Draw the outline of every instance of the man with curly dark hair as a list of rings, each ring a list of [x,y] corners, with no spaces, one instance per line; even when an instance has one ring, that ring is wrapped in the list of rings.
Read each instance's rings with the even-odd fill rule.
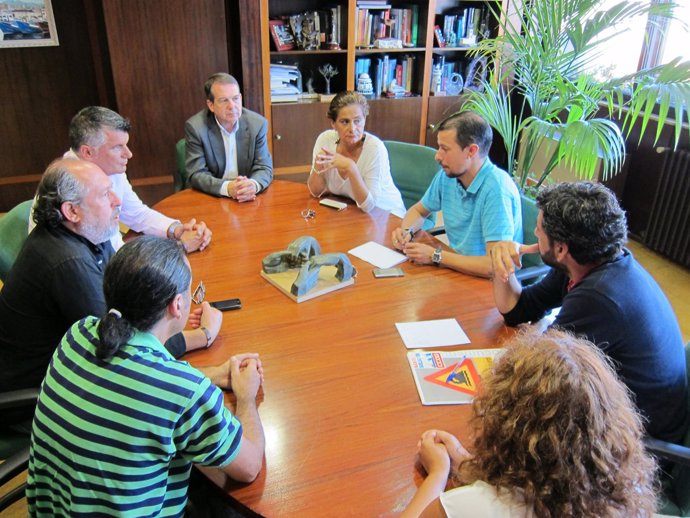
[[[659,286],[624,247],[627,237],[626,218],[613,193],[600,183],[578,182],[557,184],[544,189],[537,195],[537,205],[540,210],[535,231],[539,243],[529,246],[506,241],[498,243],[492,251],[493,285],[496,304],[508,325],[539,321],[550,310],[561,307],[553,325],[586,337],[602,349],[613,361],[619,375],[633,393],[636,404],[647,420],[646,429],[649,434],[664,440],[675,442],[681,441],[690,422],[687,406],[687,374],[681,333],[671,306]],[[542,281],[523,289],[514,274],[515,266],[520,266],[520,256],[526,253],[539,253],[545,263],[554,268]]]
[[[400,518],[423,516],[489,518],[509,516],[516,518],[563,518],[586,517],[609,518],[640,518],[652,516],[655,506],[655,461],[644,449],[642,423],[627,390],[617,377],[608,358],[593,344],[561,331],[551,330],[542,335],[534,330],[525,330],[506,343],[506,349],[482,381],[482,393],[474,400],[472,422],[473,444],[469,453],[454,435],[440,430],[429,430],[423,433],[418,444],[419,459],[428,476]],[[449,476],[456,487],[444,492]]]

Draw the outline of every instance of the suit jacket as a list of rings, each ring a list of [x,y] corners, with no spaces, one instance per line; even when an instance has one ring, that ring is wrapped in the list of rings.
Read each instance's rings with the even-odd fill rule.
[[[222,136],[214,115],[209,109],[203,109],[185,122],[185,134],[186,146],[185,161],[187,177],[192,187],[212,195],[220,196],[226,162],[224,146]],[[236,134],[238,173],[259,182],[260,190],[267,188],[273,177],[272,159],[268,150],[267,139],[267,120],[259,114],[243,108]]]

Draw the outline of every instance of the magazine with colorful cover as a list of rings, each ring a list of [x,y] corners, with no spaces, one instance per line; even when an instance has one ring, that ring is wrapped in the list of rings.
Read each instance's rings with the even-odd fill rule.
[[[495,357],[501,353],[502,349],[479,349],[459,351],[413,351],[407,353],[408,360],[421,401],[423,405],[464,404],[470,403],[481,388],[481,377],[491,366]]]

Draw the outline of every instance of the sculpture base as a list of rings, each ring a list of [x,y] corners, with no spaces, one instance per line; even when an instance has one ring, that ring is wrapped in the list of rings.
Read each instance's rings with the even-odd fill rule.
[[[341,282],[335,277],[337,270],[337,266],[324,266],[320,268],[319,277],[316,286],[304,295],[296,296],[291,293],[291,288],[300,271],[298,268],[293,269],[283,272],[270,274],[260,271],[261,276],[291,299],[298,303],[306,301],[348,286],[354,284],[354,278]]]

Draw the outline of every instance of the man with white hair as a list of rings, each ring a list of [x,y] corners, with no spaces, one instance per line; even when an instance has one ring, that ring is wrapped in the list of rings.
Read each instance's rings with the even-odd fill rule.
[[[62,337],[73,323],[89,315],[102,315],[106,308],[102,285],[105,267],[114,253],[110,238],[118,229],[121,200],[113,190],[111,179],[93,162],[71,158],[61,158],[49,165],[39,184],[33,215],[36,226],[25,242],[0,292],[0,391],[38,387],[43,379],[51,357]],[[191,326],[199,328],[179,333],[166,342],[166,348],[176,357],[190,350],[209,346],[218,334],[222,320],[221,312],[205,304],[192,312]]]

